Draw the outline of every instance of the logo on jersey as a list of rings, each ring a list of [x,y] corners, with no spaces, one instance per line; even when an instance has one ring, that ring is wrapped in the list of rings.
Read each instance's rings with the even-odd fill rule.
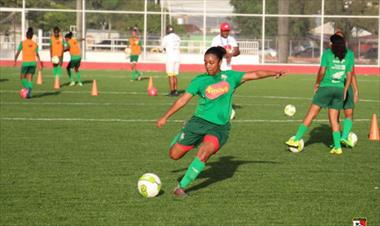
[[[224,81],[208,86],[205,91],[205,94],[207,98],[212,100],[217,98],[222,95],[226,93],[228,93],[230,86],[228,82]]]

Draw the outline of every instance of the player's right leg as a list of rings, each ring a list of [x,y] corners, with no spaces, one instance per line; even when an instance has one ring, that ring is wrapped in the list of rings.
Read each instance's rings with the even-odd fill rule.
[[[70,83],[69,86],[73,86],[75,85],[75,81],[74,83],[71,72],[71,68],[73,67],[72,65],[73,63],[71,59],[70,61],[67,66],[68,67],[66,67]]]
[[[330,152],[331,154],[335,154],[339,155],[343,153],[341,148],[340,139],[341,139],[340,128],[339,124],[338,119],[339,110],[333,109],[329,109],[328,111],[329,119],[332,129],[332,133],[334,145],[334,147]]]

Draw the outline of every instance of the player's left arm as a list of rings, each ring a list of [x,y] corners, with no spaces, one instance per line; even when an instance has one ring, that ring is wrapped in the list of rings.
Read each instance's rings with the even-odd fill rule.
[[[233,47],[233,51],[232,56],[235,56],[233,57],[240,55],[240,51],[239,46],[235,46],[237,47]]]
[[[283,71],[276,71],[262,70],[258,70],[256,71],[248,72],[245,74],[244,75],[242,79],[242,82],[253,80],[263,79],[269,77],[274,77],[277,79],[287,73]]]

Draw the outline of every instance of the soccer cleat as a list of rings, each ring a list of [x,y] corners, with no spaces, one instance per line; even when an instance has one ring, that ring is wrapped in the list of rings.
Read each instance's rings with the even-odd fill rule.
[[[346,139],[341,139],[340,141],[342,145],[349,148],[353,148],[354,146],[354,145],[350,140]]]
[[[82,87],[83,85],[83,83],[82,82],[78,82],[78,85]]]
[[[32,88],[28,88],[27,90],[28,90],[26,98],[28,99],[32,98]]]
[[[330,152],[330,154],[341,155],[343,152],[341,148],[333,148]]]
[[[175,197],[180,198],[185,198],[187,195],[184,189],[183,189],[178,186],[174,189],[173,193]]]
[[[69,86],[74,86],[75,84],[75,82],[73,81],[71,82],[70,82]]]

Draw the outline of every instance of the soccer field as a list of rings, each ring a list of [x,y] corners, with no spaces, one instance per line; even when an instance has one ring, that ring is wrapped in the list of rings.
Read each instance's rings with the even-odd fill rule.
[[[53,90],[53,78],[49,69],[44,70],[44,85],[34,85],[33,99],[24,100],[19,97],[19,68],[0,68],[0,146],[0,225],[303,225],[352,225],[352,218],[365,217],[370,225],[380,225],[380,144],[367,139],[373,112],[380,116],[380,77],[358,76],[361,101],[356,106],[353,130],[359,137],[358,145],[352,150],[345,148],[342,156],[332,156],[329,152],[332,139],[326,110],[322,111],[305,136],[304,152],[296,154],[286,151],[285,141],[294,134],[310,104],[315,75],[289,75],[277,80],[271,78],[247,83],[240,87],[235,94],[234,102],[237,106],[237,118],[233,120],[229,141],[216,155],[212,156],[204,170],[188,190],[189,197],[179,200],[172,196],[172,190],[196,154],[195,149],[176,162],[168,157],[168,145],[186,120],[190,118],[195,109],[196,97],[189,105],[173,116],[166,126],[158,130],[154,123],[169,107],[176,98],[165,96],[168,89],[167,77],[162,73],[145,73],[144,76],[152,76],[160,94],[155,97],[148,96],[146,91],[148,80],[131,83],[126,71],[82,71],[83,87],[69,87],[66,73],[61,77],[62,87],[59,91]],[[162,192],[158,197],[146,199],[138,194],[136,185],[139,177],[146,172],[153,172],[160,176],[162,183]],[[287,103],[297,106],[297,114],[291,118],[284,116],[283,109]],[[180,74],[179,87],[183,90],[196,74]],[[97,80],[99,96],[90,96],[93,78]]]

